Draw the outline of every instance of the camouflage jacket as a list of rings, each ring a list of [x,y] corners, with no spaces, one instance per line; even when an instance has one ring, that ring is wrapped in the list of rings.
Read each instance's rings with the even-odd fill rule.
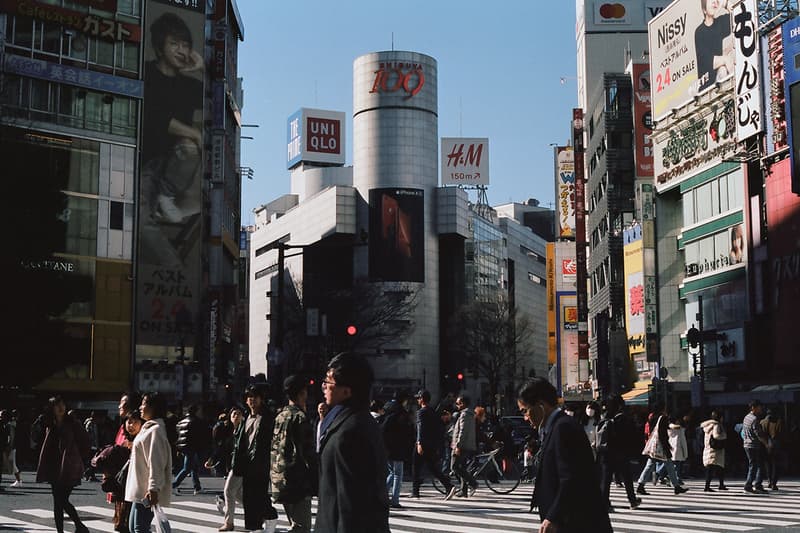
[[[316,494],[317,486],[317,464],[312,427],[306,415],[298,406],[288,405],[279,412],[275,420],[272,444],[270,477],[275,501],[282,503],[296,503],[304,498]]]

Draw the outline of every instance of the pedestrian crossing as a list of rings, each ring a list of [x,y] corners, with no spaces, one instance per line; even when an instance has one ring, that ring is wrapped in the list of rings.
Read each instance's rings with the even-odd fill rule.
[[[745,493],[734,484],[728,492],[704,493],[700,481],[688,481],[690,492],[675,496],[671,488],[648,486],[649,496],[643,496],[643,504],[636,510],[629,510],[624,490],[614,486],[610,495],[616,511],[610,514],[615,533],[720,533],[790,531],[800,531],[800,481],[788,481],[781,484],[781,490],[762,495]],[[445,502],[441,494],[431,488],[422,490],[422,498],[409,498],[410,486],[405,487],[401,501],[403,508],[391,511],[390,524],[392,533],[484,533],[488,531],[519,533],[537,531],[539,526],[538,514],[528,512],[531,486],[523,485],[510,495],[497,495],[482,486],[472,498],[458,498]],[[175,496],[167,512],[173,532],[215,533],[223,521],[210,493],[196,496]],[[51,508],[22,508],[4,512],[6,516],[0,515],[0,531],[53,532]],[[111,506],[99,503],[95,505],[78,505],[78,510],[90,531],[113,533],[110,517],[113,513]],[[279,513],[278,531],[286,530],[289,525],[282,512],[281,506],[277,506]],[[240,505],[234,523],[237,531],[245,531]],[[316,499],[311,508],[316,515]]]

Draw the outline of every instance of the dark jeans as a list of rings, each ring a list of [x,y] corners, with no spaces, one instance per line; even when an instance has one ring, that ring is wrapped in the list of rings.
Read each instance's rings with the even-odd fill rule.
[[[427,467],[431,474],[444,486],[448,492],[451,487],[451,483],[449,476],[445,476],[441,469],[441,460],[439,455],[436,450],[426,451],[421,455],[414,453],[412,463],[413,477],[412,494],[418,495],[422,481],[422,475],[424,467]]]
[[[467,464],[471,458],[475,455],[475,451],[469,451],[461,450],[459,455],[452,454],[452,468],[454,472],[460,480],[460,491],[462,495],[466,495],[468,485],[472,487],[477,487],[477,482],[467,468]]]
[[[200,478],[199,477],[200,457],[198,452],[188,450],[184,452],[184,461],[182,470],[177,475],[172,485],[174,488],[178,487],[191,472],[194,489],[198,491],[201,490]]]
[[[137,502],[132,504],[129,520],[129,526],[131,533],[151,533],[151,525],[154,517],[154,513],[150,507],[146,507],[141,503]]]
[[[747,478],[745,482],[745,489],[749,489],[753,487],[762,488],[762,484],[764,469],[764,450],[761,448],[744,448],[748,463]]]
[[[776,447],[774,449],[766,454],[766,467],[769,487],[777,486],[779,475],[779,470],[782,460],[782,451]]]
[[[66,513],[74,523],[76,528],[76,532],[84,531],[88,531],[80,519],[74,506],[69,501],[69,497],[75,486],[68,486],[60,484],[51,484],[51,490],[53,498],[53,504],[54,518],[56,529],[59,533],[63,533],[64,529],[64,513]]]
[[[711,464],[706,467],[705,488],[710,488],[710,484],[713,476],[716,472],[719,482],[719,487],[724,487],[724,469],[720,466],[715,464]]]
[[[245,529],[249,531],[261,530],[265,519],[277,519],[277,512],[272,505],[268,491],[268,476],[264,475],[252,474],[243,476],[243,491],[242,500],[244,511]]]
[[[615,474],[622,478],[626,491],[629,502],[634,503],[636,499],[630,465],[624,457],[612,456],[600,456],[601,474],[601,488],[603,499],[610,507],[610,487]]]

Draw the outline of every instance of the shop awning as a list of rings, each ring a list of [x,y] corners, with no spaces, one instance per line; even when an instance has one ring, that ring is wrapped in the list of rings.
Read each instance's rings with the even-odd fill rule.
[[[628,405],[648,405],[649,399],[648,393],[650,389],[644,388],[645,389],[640,388],[638,389],[634,389],[621,395],[627,406]]]

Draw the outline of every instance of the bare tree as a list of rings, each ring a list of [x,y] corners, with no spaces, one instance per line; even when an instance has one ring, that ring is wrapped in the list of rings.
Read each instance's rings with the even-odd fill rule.
[[[533,324],[528,316],[510,305],[507,296],[500,294],[485,300],[477,300],[464,305],[453,317],[449,331],[450,345],[461,353],[464,358],[465,366],[487,381],[491,398],[492,406],[497,413],[499,408],[498,393],[509,387],[515,387],[516,370],[523,357],[532,351]]]

